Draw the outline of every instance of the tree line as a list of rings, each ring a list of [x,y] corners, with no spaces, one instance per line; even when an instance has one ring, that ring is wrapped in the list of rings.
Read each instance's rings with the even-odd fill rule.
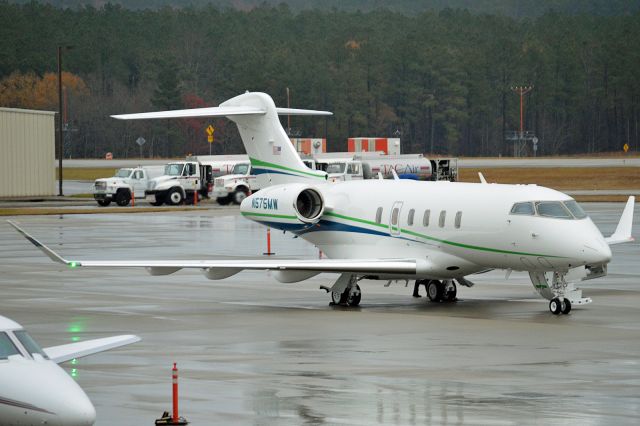
[[[204,129],[211,122],[216,129],[215,153],[243,152],[235,126],[221,120],[185,120],[122,122],[109,118],[110,114],[215,105],[248,89],[268,92],[279,106],[286,106],[288,87],[291,107],[333,110],[333,118],[292,118],[292,134],[308,137],[327,137],[330,151],[345,151],[347,137],[401,135],[404,152],[435,153],[445,155],[510,155],[513,149],[504,134],[519,127],[519,99],[510,87],[532,84],[533,89],[524,99],[524,128],[538,136],[538,155],[620,151],[625,143],[637,151],[640,89],[636,76],[640,58],[640,17],[638,13],[610,16],[548,12],[538,17],[518,19],[502,15],[473,14],[466,10],[449,8],[409,15],[382,9],[366,12],[317,9],[294,11],[286,5],[263,5],[247,11],[213,6],[132,10],[110,4],[63,9],[40,3],[15,4],[0,1],[0,106],[57,110],[57,97],[41,92],[55,90],[49,74],[56,71],[56,46],[72,46],[63,52],[66,91],[67,125],[65,157],[102,157],[107,150],[117,157],[138,157],[137,137],[145,137],[144,156],[173,156],[210,152]]]

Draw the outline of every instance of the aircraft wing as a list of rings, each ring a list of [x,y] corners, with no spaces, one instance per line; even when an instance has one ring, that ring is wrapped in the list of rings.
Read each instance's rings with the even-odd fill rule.
[[[243,270],[269,270],[278,271],[277,279],[283,282],[293,282],[308,278],[321,272],[344,273],[353,273],[403,275],[411,275],[416,274],[419,267],[424,268],[416,259],[325,259],[321,260],[275,259],[209,260],[116,260],[112,261],[92,260],[67,260],[30,235],[12,221],[8,221],[14,228],[55,262],[67,265],[71,268],[84,267],[143,267],[152,275],[166,275],[171,274],[181,269],[190,268],[201,269],[209,279],[222,279],[233,275]]]
[[[111,337],[96,339],[68,344],[50,347],[43,349],[50,359],[58,364],[75,358],[79,358],[137,342],[141,340],[138,336],[132,335],[121,335]]]
[[[633,241],[635,241],[631,234],[632,232],[632,227],[634,211],[635,198],[634,196],[630,196],[626,204],[619,222],[614,233],[610,237],[606,237],[605,241],[610,245],[620,244]]]

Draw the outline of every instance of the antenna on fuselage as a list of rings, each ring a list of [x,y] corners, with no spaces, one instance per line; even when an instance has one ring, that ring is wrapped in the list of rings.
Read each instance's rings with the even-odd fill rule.
[[[480,183],[485,184],[487,184],[487,182],[485,178],[481,172],[478,172],[479,177],[480,181]]]

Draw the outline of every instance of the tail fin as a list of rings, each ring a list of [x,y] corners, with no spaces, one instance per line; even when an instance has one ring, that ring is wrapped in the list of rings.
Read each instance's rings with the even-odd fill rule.
[[[272,98],[265,93],[253,92],[248,92],[223,102],[219,107],[120,115],[111,116],[118,119],[145,119],[226,116],[237,124],[244,146],[252,164],[253,174],[257,175],[261,187],[285,183],[300,182],[317,182],[326,180],[326,173],[310,169],[303,163],[279,121],[278,114],[301,115],[331,115],[331,112],[294,109],[276,108]]]

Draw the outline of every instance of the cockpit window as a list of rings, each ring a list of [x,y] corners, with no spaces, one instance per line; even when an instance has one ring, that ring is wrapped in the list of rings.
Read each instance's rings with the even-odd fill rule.
[[[0,332],[0,360],[5,359],[12,355],[19,355],[20,353],[17,348],[5,332]]]
[[[48,359],[48,356],[32,337],[24,330],[18,330],[13,332],[14,334],[30,355],[35,353],[39,354],[43,356],[43,358]]]
[[[571,200],[569,201],[565,201],[564,204],[570,211],[576,219],[583,219],[587,217],[588,216],[581,207],[575,200]]]
[[[510,213],[512,214],[525,215],[535,215],[535,212],[533,207],[533,203],[529,202],[522,202],[520,203],[515,203],[512,208]]]
[[[535,203],[536,209],[539,216],[546,217],[568,219],[572,219],[571,215],[561,202],[557,201],[540,201]]]

